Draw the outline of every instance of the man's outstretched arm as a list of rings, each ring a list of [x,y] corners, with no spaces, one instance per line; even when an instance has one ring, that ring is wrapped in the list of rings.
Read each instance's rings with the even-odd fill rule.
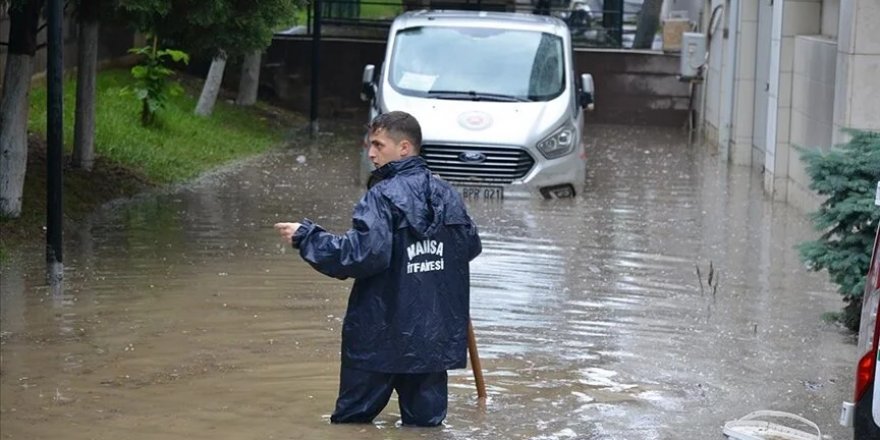
[[[355,208],[352,229],[341,235],[331,234],[318,225],[307,219],[300,223],[279,223],[274,226],[282,237],[300,251],[301,257],[320,272],[339,279],[369,277],[387,269],[390,263],[392,246],[391,212],[381,197],[369,191]]]

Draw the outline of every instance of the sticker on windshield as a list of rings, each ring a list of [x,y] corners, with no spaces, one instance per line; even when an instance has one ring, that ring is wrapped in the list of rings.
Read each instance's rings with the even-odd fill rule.
[[[407,89],[426,92],[430,90],[438,77],[435,75],[428,75],[408,72],[404,72],[397,85]]]

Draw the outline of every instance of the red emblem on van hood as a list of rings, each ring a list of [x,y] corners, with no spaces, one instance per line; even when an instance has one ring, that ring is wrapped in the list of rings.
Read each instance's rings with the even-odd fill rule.
[[[493,121],[490,115],[484,112],[476,111],[472,111],[459,114],[458,121],[461,126],[467,129],[474,130],[482,130],[491,126]]]

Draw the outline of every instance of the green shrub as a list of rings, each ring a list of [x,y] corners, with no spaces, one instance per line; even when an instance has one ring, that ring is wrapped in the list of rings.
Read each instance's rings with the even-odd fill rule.
[[[181,86],[170,78],[175,71],[164,65],[168,62],[188,64],[190,56],[183,51],[171,49],[157,49],[157,39],[154,35],[152,46],[129,49],[130,53],[140,55],[142,60],[140,64],[132,67],[131,74],[135,83],[129,88],[124,89],[124,93],[133,93],[141,103],[141,123],[144,127],[154,124],[156,113],[165,107],[170,96],[180,95],[184,90]]]
[[[827,151],[799,149],[807,171],[811,179],[810,188],[826,198],[818,210],[811,216],[815,229],[821,233],[819,239],[798,245],[802,260],[810,270],[818,271],[826,268],[846,304],[840,319],[842,323],[852,330],[858,329],[865,276],[869,264],[874,236],[880,219],[880,208],[874,205],[875,193],[880,176],[880,132],[851,131],[852,138],[848,143]]]

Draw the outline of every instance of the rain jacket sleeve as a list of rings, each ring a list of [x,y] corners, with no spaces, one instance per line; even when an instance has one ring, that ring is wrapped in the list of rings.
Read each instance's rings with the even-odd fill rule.
[[[476,225],[470,218],[468,218],[469,222],[467,229],[468,248],[469,256],[469,261],[471,261],[479,255],[482,251],[481,242]]]
[[[369,191],[354,209],[352,229],[342,235],[333,235],[308,219],[304,220],[292,239],[293,248],[298,248],[303,259],[320,272],[326,275],[340,279],[353,278],[365,278],[378,274],[389,267],[392,253],[392,214],[390,205],[376,191]]]

